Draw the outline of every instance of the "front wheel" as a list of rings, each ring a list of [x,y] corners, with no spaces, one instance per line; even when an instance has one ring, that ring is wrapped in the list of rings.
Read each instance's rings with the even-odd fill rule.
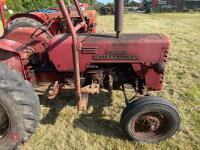
[[[121,122],[120,120],[121,127],[125,134],[131,139],[136,141],[140,141],[154,143],[164,140],[173,136],[178,129],[180,124],[180,121],[178,113],[175,106],[167,101],[160,97],[146,96],[148,97],[143,97],[138,99],[127,105],[127,106],[122,113],[121,118]]]

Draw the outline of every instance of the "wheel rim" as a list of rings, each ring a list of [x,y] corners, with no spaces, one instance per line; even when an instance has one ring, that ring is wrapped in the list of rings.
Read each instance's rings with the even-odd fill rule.
[[[166,134],[169,130],[170,129],[169,124],[170,124],[167,115],[164,114],[159,112],[150,112],[142,114],[137,117],[133,119],[132,118],[131,125],[131,130],[134,135],[138,138],[142,140],[152,140],[152,138],[157,139],[161,137]]]
[[[10,130],[10,118],[8,113],[6,109],[3,105],[3,104],[0,103],[0,142],[5,139],[5,136],[6,138]]]

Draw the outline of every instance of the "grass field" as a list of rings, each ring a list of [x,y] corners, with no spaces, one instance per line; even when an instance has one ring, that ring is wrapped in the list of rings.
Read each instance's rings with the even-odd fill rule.
[[[114,150],[155,149],[183,149],[187,150],[194,149],[200,149],[200,14],[198,13],[189,14],[173,13],[167,14],[153,14],[149,15],[145,14],[125,14],[124,32],[128,33],[141,32],[156,33],[156,32],[165,34],[170,37],[172,42],[170,55],[164,83],[165,87],[163,91],[159,93],[153,93],[151,94],[163,96],[168,99],[173,103],[176,104],[180,113],[181,121],[181,125],[177,134],[168,140],[157,144],[135,143],[126,139],[119,126],[119,121],[121,112],[124,106],[123,94],[119,91],[114,92],[112,96],[112,100],[105,94],[96,97],[90,102],[92,113],[84,116],[79,116],[76,109],[73,94],[62,94],[54,101],[48,101],[42,98],[41,99],[41,118],[40,125],[36,132],[26,145],[21,146],[21,150],[68,150],[72,149],[83,150],[91,150],[95,149],[99,150],[103,149]],[[113,16],[98,16],[98,32],[113,32]]]

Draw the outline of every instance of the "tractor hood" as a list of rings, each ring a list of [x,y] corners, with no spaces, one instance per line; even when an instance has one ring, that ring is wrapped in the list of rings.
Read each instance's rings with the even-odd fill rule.
[[[165,62],[165,56],[168,51],[169,47],[169,40],[166,36],[158,34],[123,34],[120,38],[116,38],[115,35],[92,34],[88,36],[87,34],[79,34],[78,37],[78,41],[80,65],[80,70],[83,71],[87,68],[89,64],[96,63],[132,63],[139,62],[146,65],[151,64],[158,62]],[[72,39],[70,35],[66,34],[60,34],[62,35],[55,36],[50,43],[49,52],[48,52],[51,60],[59,71],[69,71],[73,72],[72,49]]]
[[[120,38],[116,38],[115,35],[108,35],[94,34],[89,36],[85,35],[80,35],[79,37],[82,44],[82,53],[90,53],[90,51],[96,54],[97,57],[100,56],[102,60],[110,60],[109,58],[109,54],[114,55],[126,55],[130,56],[127,58],[134,57],[136,61],[141,61],[146,63],[150,63],[154,62],[163,61],[164,57],[165,50],[169,50],[169,41],[168,37],[165,36],[160,34],[122,34]],[[108,55],[108,58],[106,58],[106,54]],[[100,55],[105,56],[105,58],[101,57],[102,56]]]

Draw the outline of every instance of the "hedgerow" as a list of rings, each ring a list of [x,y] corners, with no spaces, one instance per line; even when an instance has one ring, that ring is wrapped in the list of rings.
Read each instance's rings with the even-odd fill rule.
[[[16,11],[19,12],[25,12],[35,10],[41,9],[48,8],[58,7],[56,1],[58,0],[7,0],[7,3],[8,7],[12,9],[16,12]],[[95,3],[95,0],[78,0],[82,3],[87,3],[91,4]],[[67,5],[68,0],[65,0],[65,1]]]

